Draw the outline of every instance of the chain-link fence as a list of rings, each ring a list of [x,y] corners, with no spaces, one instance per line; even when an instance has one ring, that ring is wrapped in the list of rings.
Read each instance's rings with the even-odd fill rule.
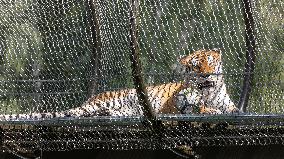
[[[148,148],[152,149],[163,148],[175,148],[181,145],[199,146],[212,145],[227,145],[282,144],[283,140],[282,130],[284,101],[284,40],[283,2],[266,0],[234,0],[230,1],[204,0],[128,0],[107,1],[103,0],[70,0],[55,1],[41,0],[11,1],[1,0],[0,5],[0,106],[0,114],[8,114],[10,119],[1,121],[3,131],[2,138],[4,147],[14,151],[28,152],[38,150],[65,150],[83,148],[127,149]],[[183,74],[176,68],[181,58],[201,49],[211,50],[218,47],[222,54],[223,72],[215,75],[222,75],[230,100],[244,113],[233,113],[217,115],[196,113],[192,111],[188,113],[162,113],[158,115],[154,112],[160,103],[153,96],[157,95],[161,99],[174,91],[172,97],[176,98],[179,93],[165,85],[170,83],[176,86],[184,81],[184,76],[194,76],[191,74]],[[127,105],[126,109],[144,108],[144,116],[128,113],[121,116],[109,116],[107,112],[97,115],[75,117],[67,113],[67,117],[46,119],[15,119],[12,114],[25,114],[67,111],[81,106],[88,101],[93,101],[110,100],[103,109],[118,109],[123,112],[122,105]],[[133,99],[127,98],[117,102],[111,99],[120,99],[125,92],[137,94]],[[151,118],[150,125],[145,122],[147,118]],[[120,101],[131,100],[128,105]],[[199,107],[194,102],[189,107]],[[110,103],[117,105],[112,107]]]

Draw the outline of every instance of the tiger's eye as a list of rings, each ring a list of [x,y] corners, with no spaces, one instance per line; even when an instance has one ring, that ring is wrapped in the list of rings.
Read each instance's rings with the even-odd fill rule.
[[[207,59],[208,63],[214,62],[213,61],[213,56],[211,55],[207,57],[209,58]]]
[[[192,59],[192,61],[191,61],[193,66],[197,66],[198,62],[196,59]]]

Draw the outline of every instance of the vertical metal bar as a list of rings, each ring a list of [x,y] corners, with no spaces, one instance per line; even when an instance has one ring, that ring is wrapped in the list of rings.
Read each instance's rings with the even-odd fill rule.
[[[100,70],[101,66],[100,62],[101,56],[101,46],[102,46],[100,30],[100,18],[98,12],[98,4],[97,0],[87,0],[88,2],[88,4],[86,5],[90,6],[91,15],[93,15],[90,18],[91,26],[92,42],[94,46],[93,48],[92,46],[92,51],[91,62],[92,66],[91,73],[91,78],[89,90],[89,96],[93,95],[98,92],[97,91],[99,88],[99,78],[97,77],[101,77],[101,72]]]
[[[244,77],[242,91],[238,105],[240,110],[240,111],[245,112],[248,104],[249,97],[251,90],[251,86],[253,78],[254,67],[255,63],[255,50],[256,46],[255,41],[255,26],[253,17],[251,0],[243,0],[244,7],[244,11],[243,16],[244,14],[245,30],[246,50],[246,62],[244,70]]]
[[[137,16],[137,12],[139,5],[139,4],[138,0],[130,0],[130,12],[129,10],[130,22],[130,47],[131,51],[130,58],[132,70],[132,74],[135,88],[136,88],[137,93],[139,101],[143,108],[143,112],[145,117],[149,120],[151,121],[155,119],[155,116],[150,103],[149,102],[147,92],[143,78],[142,73],[142,65],[141,65],[139,49],[138,42],[138,34],[137,36],[138,31],[136,21]]]

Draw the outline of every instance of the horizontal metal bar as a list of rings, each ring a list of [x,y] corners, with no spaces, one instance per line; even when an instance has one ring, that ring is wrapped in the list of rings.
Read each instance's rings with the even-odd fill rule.
[[[264,121],[280,121],[284,122],[284,114],[278,114],[280,115],[274,114],[234,114],[214,115],[192,115],[182,114],[178,114],[176,115],[171,116],[169,115],[160,115],[156,118],[159,120],[164,121],[179,121],[198,122],[209,122],[218,123],[222,122],[233,123],[255,123]]]
[[[21,92],[23,93],[19,92],[0,92],[1,97],[3,94],[3,96],[7,95],[5,96],[14,95],[21,95],[25,96],[34,95],[64,95],[69,94],[67,95],[72,94],[85,94],[88,92],[86,91],[76,91],[72,92],[35,92],[27,93]]]
[[[91,125],[126,125],[141,124],[143,120],[143,116],[120,117],[106,116],[95,116],[97,117],[83,118],[78,118],[68,117],[62,118],[42,119],[35,119],[31,120],[18,119],[12,120],[0,121],[0,124],[4,124],[21,125],[25,124],[30,125],[38,125],[51,126],[78,125],[86,126]]]
[[[215,115],[192,115],[179,114],[175,115],[158,115],[156,118],[157,120],[165,122],[169,121],[170,122],[175,121],[194,122],[198,122],[205,123],[203,122],[214,123],[227,123],[237,125],[258,124],[260,123],[264,125],[284,125],[284,115],[262,114],[264,115],[258,114],[249,114]],[[101,125],[118,126],[125,125],[123,126],[131,125],[135,125],[140,126],[145,119],[145,117],[141,116],[125,116],[121,117],[107,116],[96,116],[98,117],[82,118],[75,118],[69,117],[65,118],[61,118],[30,120],[16,120],[0,121],[0,124],[8,124],[17,125],[21,124],[34,125],[57,126],[71,125],[78,126],[78,125],[83,126]]]
[[[102,79],[105,79],[109,77],[116,78],[120,78],[129,77],[133,75],[126,73],[128,74],[121,74],[111,75],[100,77],[90,77],[82,78],[64,79],[32,79],[22,80],[12,79],[0,80],[0,83],[4,83],[19,82],[24,82],[22,83],[29,82],[47,82],[51,83],[64,82],[71,82],[90,81]],[[229,72],[225,73],[217,73],[219,74],[213,73],[206,73],[206,75],[241,75],[252,74],[256,74],[254,71],[253,73],[247,72],[236,72],[232,73]],[[170,72],[168,73],[158,73],[154,72],[156,73],[141,73],[144,77],[145,75],[158,76],[172,75],[174,74]],[[261,72],[262,74],[275,73],[273,74],[281,73],[281,68],[280,71],[271,70],[269,71],[266,70]],[[173,73],[178,76],[183,75],[188,75],[190,76],[194,75],[198,75],[198,73]],[[204,75],[204,74],[205,73],[201,74]]]

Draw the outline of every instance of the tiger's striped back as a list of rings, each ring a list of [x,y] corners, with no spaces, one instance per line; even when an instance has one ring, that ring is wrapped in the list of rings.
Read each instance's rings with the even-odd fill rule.
[[[139,115],[143,114],[142,108],[138,101],[137,93],[135,89],[127,89],[123,90],[103,92],[91,98],[81,107],[69,110],[67,113],[71,116],[91,116],[99,114],[104,115],[120,116]],[[185,88],[184,84],[180,82],[181,83],[171,83],[163,84],[156,86],[150,86],[146,88],[151,106],[152,106],[155,113],[174,114],[179,113],[175,100],[175,96],[183,89]],[[86,114],[86,112],[91,112],[93,113]]]

